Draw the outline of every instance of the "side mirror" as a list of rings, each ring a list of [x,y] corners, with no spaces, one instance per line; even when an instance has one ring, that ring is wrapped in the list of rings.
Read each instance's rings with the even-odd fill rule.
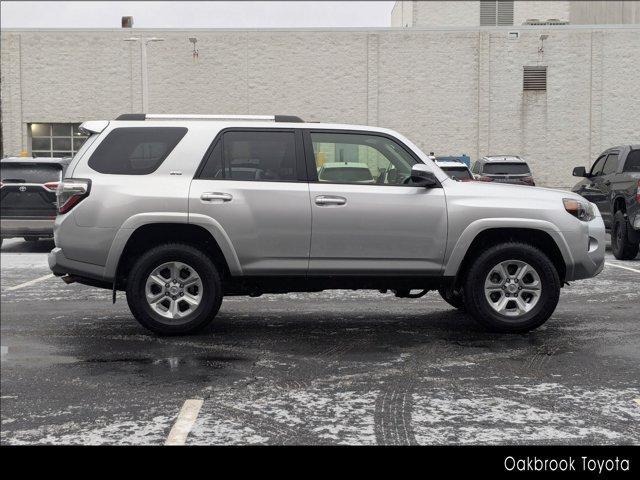
[[[432,188],[440,185],[440,183],[432,171],[430,171],[428,166],[424,164],[417,164],[412,167],[410,179],[411,181],[410,185],[419,187]]]
[[[579,167],[575,167],[573,170],[573,176],[578,177],[588,177],[585,167],[581,166]]]

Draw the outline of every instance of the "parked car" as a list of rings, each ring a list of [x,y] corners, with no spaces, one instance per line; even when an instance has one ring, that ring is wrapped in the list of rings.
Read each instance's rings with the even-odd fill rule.
[[[376,183],[368,165],[364,163],[354,162],[344,162],[342,163],[327,163],[320,167],[318,171],[318,181],[323,182],[330,182],[351,183],[355,182],[360,183]]]
[[[465,182],[475,180],[469,169],[465,164],[457,161],[451,161],[439,160],[437,156],[435,162],[450,178],[456,180]]]
[[[296,117],[242,117],[126,114],[112,121],[85,122],[80,129],[91,135],[73,161],[58,191],[59,212],[54,232],[56,246],[49,255],[49,268],[66,281],[113,289],[126,291],[127,303],[138,322],[159,334],[185,334],[202,328],[214,318],[225,295],[257,296],[268,293],[317,292],[329,289],[368,289],[394,292],[397,297],[416,298],[436,289],[454,307],[464,309],[489,329],[506,332],[523,332],[540,326],[553,314],[564,282],[596,276],[604,266],[604,225],[595,205],[574,193],[493,183],[454,181],[409,140],[392,130],[365,126],[306,123]],[[367,164],[383,183],[370,183],[370,178],[352,177],[348,169],[333,169],[331,181],[319,181],[318,167],[327,152],[344,152],[350,162]],[[233,169],[239,158],[254,158],[256,168],[271,172],[269,180],[237,179]]]
[[[471,170],[477,180],[524,185],[535,186],[531,171],[527,163],[518,156],[500,155],[496,156],[485,156],[475,162]]]
[[[616,258],[623,260],[635,258],[638,254],[640,242],[640,145],[624,145],[611,148],[600,154],[589,171],[582,167],[575,167],[572,175],[584,178],[573,187],[572,191],[581,195],[598,206],[606,228],[611,234],[611,245],[612,251]]]
[[[41,238],[51,238],[53,234],[53,225],[57,213],[56,204],[56,190],[71,159],[48,158],[11,157],[0,160],[0,245],[4,239],[22,237],[27,241],[35,241]]]

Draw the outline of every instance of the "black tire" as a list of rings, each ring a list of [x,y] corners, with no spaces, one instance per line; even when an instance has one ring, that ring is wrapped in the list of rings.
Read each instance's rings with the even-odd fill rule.
[[[640,242],[632,242],[629,238],[629,233],[631,226],[622,211],[618,210],[614,216],[613,226],[611,234],[611,246],[612,252],[617,259],[622,260],[628,260],[635,259],[638,253]]]
[[[26,236],[22,238],[27,242],[35,242],[39,240],[39,237],[35,236]]]
[[[202,251],[188,244],[172,243],[158,246],[153,248],[141,256],[132,267],[127,281],[126,290],[127,301],[130,309],[136,319],[141,325],[155,333],[163,335],[181,335],[190,334],[202,329],[211,322],[219,310],[222,300],[222,288],[219,274],[212,260]],[[190,313],[179,319],[167,319],[152,309],[146,299],[145,288],[147,279],[154,269],[168,262],[181,262],[187,264],[199,275],[202,282],[202,298],[198,306]]]
[[[438,291],[443,300],[447,302],[448,304],[461,311],[465,311],[466,309],[464,302],[463,296],[460,292],[456,291],[451,287],[440,287]]]
[[[492,331],[511,333],[525,332],[536,328],[545,323],[554,311],[559,299],[561,284],[558,273],[554,265],[546,254],[536,247],[525,243],[515,242],[510,242],[491,247],[485,251],[471,264],[464,281],[464,300],[467,311],[483,326]],[[491,307],[485,295],[484,285],[490,271],[502,261],[514,260],[525,262],[534,268],[540,279],[541,285],[540,296],[534,307],[529,311],[515,318],[499,313]]]

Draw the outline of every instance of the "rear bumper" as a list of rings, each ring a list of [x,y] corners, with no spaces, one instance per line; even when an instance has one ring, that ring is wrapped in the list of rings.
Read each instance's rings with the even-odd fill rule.
[[[52,272],[57,276],[70,275],[74,275],[98,281],[105,281],[104,276],[104,267],[101,266],[73,260],[67,258],[61,248],[57,247],[48,254],[48,265]]]
[[[9,238],[25,236],[35,236],[52,237],[55,218],[0,218],[0,236],[3,238]]]

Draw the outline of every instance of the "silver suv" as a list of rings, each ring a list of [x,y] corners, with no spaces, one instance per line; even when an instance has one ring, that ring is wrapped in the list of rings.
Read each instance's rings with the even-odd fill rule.
[[[604,266],[604,225],[596,206],[574,193],[521,186],[451,180],[429,157],[402,135],[387,129],[362,126],[310,123],[288,116],[206,116],[126,114],[113,121],[88,121],[81,126],[90,136],[72,162],[58,191],[59,212],[54,231],[56,247],[49,255],[50,269],[69,283],[73,281],[114,290],[125,290],[131,312],[142,325],[159,334],[185,334],[202,328],[217,315],[223,296],[322,291],[326,289],[372,289],[414,299],[436,289],[449,304],[470,314],[491,330],[520,333],[543,324],[555,310],[563,283],[597,275]],[[352,165],[367,166],[370,175],[354,175]]]

